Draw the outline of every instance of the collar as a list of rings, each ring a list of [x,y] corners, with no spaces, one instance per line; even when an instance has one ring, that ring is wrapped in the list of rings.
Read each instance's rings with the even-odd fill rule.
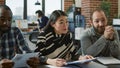
[[[96,32],[94,28],[95,27],[91,27],[91,34],[94,36],[100,36],[98,37],[103,36],[97,33]]]

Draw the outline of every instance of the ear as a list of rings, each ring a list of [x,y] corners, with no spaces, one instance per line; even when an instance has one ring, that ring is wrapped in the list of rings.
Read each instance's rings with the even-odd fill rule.
[[[50,24],[53,28],[55,24],[51,23]]]
[[[89,25],[93,25],[93,24],[92,20],[90,20],[88,21]]]

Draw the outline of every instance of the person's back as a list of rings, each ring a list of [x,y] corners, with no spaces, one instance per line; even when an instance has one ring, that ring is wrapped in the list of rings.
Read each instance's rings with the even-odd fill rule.
[[[46,25],[48,21],[49,20],[47,16],[42,16],[41,18],[41,22],[39,22],[40,29],[44,28]]]
[[[39,28],[40,30],[45,27],[48,21],[49,20],[47,16],[45,16],[43,12],[40,10],[38,10],[35,12],[38,18],[37,20],[39,24]]]

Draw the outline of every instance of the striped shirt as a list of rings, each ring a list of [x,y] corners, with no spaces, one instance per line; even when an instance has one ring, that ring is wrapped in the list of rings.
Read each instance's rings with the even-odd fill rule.
[[[37,45],[37,49],[35,51],[42,53],[42,56],[45,56],[49,58],[62,58],[70,60],[75,54],[76,53],[75,48],[75,46],[73,46],[72,34],[69,32],[66,34],[59,35],[52,31],[47,31],[49,32],[42,32],[38,37]]]
[[[4,32],[0,38],[0,59],[5,59],[3,58],[9,59],[13,58],[16,52],[17,53],[23,53],[23,51],[30,52],[29,47],[28,49],[27,44],[20,30],[16,27],[11,27],[11,29],[5,33]]]

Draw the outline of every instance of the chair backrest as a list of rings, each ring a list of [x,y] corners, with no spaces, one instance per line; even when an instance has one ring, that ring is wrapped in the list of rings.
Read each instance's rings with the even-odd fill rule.
[[[29,38],[30,41],[35,44],[37,43],[37,38],[39,34],[39,31],[32,31],[34,32],[30,33]]]

